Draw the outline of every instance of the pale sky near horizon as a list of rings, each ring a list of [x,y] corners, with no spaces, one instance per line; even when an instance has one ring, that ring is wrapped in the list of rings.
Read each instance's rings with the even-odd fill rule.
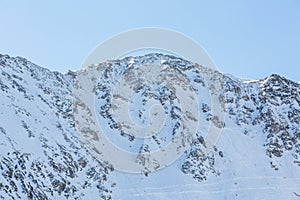
[[[50,69],[64,72],[70,69],[78,69],[92,50],[99,44],[111,36],[129,30],[144,27],[157,27],[166,28],[181,32],[192,38],[204,47],[214,61],[220,72],[229,73],[240,78],[251,78],[258,79],[263,78],[273,73],[277,73],[295,81],[300,81],[300,66],[299,62],[300,52],[300,1],[296,0],[281,1],[277,0],[231,1],[165,1],[161,0],[143,1],[132,0],[124,1],[119,0],[105,1],[50,1],[46,2],[37,0],[19,1],[1,0],[0,5],[0,54],[8,54],[12,56],[22,56],[37,64]]]

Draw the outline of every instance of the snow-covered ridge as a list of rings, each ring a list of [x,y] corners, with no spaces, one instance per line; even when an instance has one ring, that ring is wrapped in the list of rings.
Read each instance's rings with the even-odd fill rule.
[[[80,135],[76,130],[73,112],[73,99],[72,94],[75,77],[84,70],[63,74],[40,67],[23,58],[0,55],[0,199],[93,199],[101,197],[103,199],[145,199],[153,197],[164,199],[174,198],[181,199],[194,199],[201,193],[205,199],[249,199],[249,188],[255,191],[252,196],[269,199],[280,198],[293,199],[299,194],[300,178],[300,85],[283,77],[274,74],[261,80],[253,81],[240,80],[201,66],[198,71],[193,71],[195,64],[177,57],[158,54],[150,54],[145,56],[131,57],[99,63],[98,67],[105,66],[111,69],[123,69],[132,64],[163,64],[186,71],[194,86],[204,95],[213,89],[216,82],[223,86],[220,91],[215,91],[226,112],[225,120],[220,118],[212,112],[209,98],[198,99],[204,128],[211,123],[222,128],[223,132],[213,151],[207,154],[201,150],[207,145],[204,137],[205,129],[201,129],[191,147],[176,163],[162,171],[131,176],[113,170],[113,166],[95,160],[86,148]],[[119,140],[124,141],[124,145],[133,143],[137,140],[125,134]],[[116,71],[110,70],[106,79],[99,79],[108,86],[112,86],[109,77]],[[99,87],[95,96],[105,96],[111,89],[103,90]],[[109,110],[100,109],[101,114],[109,121]],[[164,94],[152,94],[164,98],[165,102],[169,101]],[[268,183],[273,185],[261,191],[258,186],[265,187]],[[163,142],[160,138],[155,138],[157,143]],[[286,187],[281,186],[282,181]]]

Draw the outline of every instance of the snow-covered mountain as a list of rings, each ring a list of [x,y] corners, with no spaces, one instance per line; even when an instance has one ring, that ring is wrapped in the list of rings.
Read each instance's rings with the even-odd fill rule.
[[[132,113],[140,123],[148,123],[146,114],[147,104],[154,100],[162,104],[169,119],[168,134],[151,138],[149,145],[145,146],[142,142],[123,131],[114,120],[111,110],[111,96],[116,78],[133,66],[157,64],[162,64],[185,73],[191,85],[202,98],[198,98],[200,126],[195,138],[186,152],[173,164],[158,171],[143,171],[139,174],[126,173],[114,169],[114,166],[97,160],[87,148],[85,141],[77,129],[74,117],[73,92],[76,87],[76,79],[84,70],[63,74],[40,67],[21,57],[15,58],[0,54],[0,109],[0,199],[300,199],[300,85],[275,74],[261,80],[248,81],[238,79],[176,57],[159,54],[150,54],[145,56],[131,57],[101,63],[95,66],[106,70],[104,76],[99,78],[95,93],[95,102],[100,124],[112,133],[109,138],[128,151],[146,151],[150,149],[159,149],[176,134],[180,112],[176,95],[163,87],[153,88],[146,87],[137,88]],[[209,143],[205,135],[209,126],[217,127],[222,131],[212,151],[205,151]],[[224,118],[213,112],[210,96],[215,96],[225,113]]]

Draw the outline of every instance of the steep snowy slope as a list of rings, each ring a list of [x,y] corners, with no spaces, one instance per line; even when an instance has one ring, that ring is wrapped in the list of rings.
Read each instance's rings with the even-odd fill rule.
[[[95,107],[99,123],[113,142],[127,151],[135,152],[160,149],[176,135],[180,116],[179,102],[175,94],[166,88],[158,87],[137,87],[130,110],[133,117],[137,123],[148,124],[149,120],[146,112],[154,101],[162,104],[169,119],[165,134],[150,138],[147,144],[124,131],[115,120],[111,111],[112,95],[115,85],[114,81],[131,68],[143,65],[163,64],[171,68],[184,72],[198,95],[199,117],[199,128],[196,137],[191,146],[178,160],[171,165],[158,171],[146,170],[137,175],[114,170],[114,166],[96,160],[84,144],[84,139],[77,129],[73,111],[73,91],[77,76],[86,71],[69,72],[65,75],[42,68],[20,57],[12,58],[6,55],[0,55],[0,105],[0,199],[120,199],[298,199],[300,192],[300,85],[277,75],[272,75],[259,81],[243,81],[175,57],[158,54],[150,54],[139,57],[131,57],[99,64],[97,67],[106,70],[105,75],[99,78],[95,93]],[[211,143],[206,135],[209,127],[216,127],[221,131],[217,142],[211,151],[205,151]],[[211,98],[216,98],[225,116],[214,113]]]
[[[94,159],[84,148],[84,146],[74,128],[74,123],[72,117],[72,96],[71,98],[72,81],[71,76],[59,74],[37,66],[22,58],[11,58],[7,56],[0,56],[0,63],[1,76],[0,81],[1,88],[0,131],[0,149],[1,154],[0,159],[0,198],[7,199],[58,199],[62,198],[81,199],[87,194],[107,198],[110,196],[110,183],[107,179],[109,173],[109,169],[104,167],[101,163]]]

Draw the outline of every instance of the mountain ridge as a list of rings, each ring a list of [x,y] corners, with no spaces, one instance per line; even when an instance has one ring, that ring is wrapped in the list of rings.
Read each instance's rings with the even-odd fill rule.
[[[0,158],[0,198],[7,199],[60,199],[64,198],[81,199],[100,197],[104,199],[114,199],[114,193],[118,193],[118,180],[121,175],[114,171],[113,167],[107,164],[96,160],[86,147],[83,140],[76,130],[72,104],[73,100],[72,93],[76,76],[84,70],[70,71],[65,73],[53,72],[45,68],[38,66],[22,57],[13,58],[6,55],[0,55],[0,91],[1,95],[0,146],[1,151]],[[215,92],[220,102],[224,107],[226,115],[223,120],[212,112],[212,106],[207,99],[200,99],[199,106],[204,126],[211,123],[224,129],[220,141],[212,152],[206,153],[202,151],[207,142],[201,132],[197,133],[196,139],[192,144],[190,149],[176,162],[178,166],[176,175],[186,177],[201,189],[203,183],[215,177],[222,179],[228,173],[221,163],[227,166],[238,161],[232,160],[231,151],[225,151],[233,147],[225,145],[224,137],[231,137],[230,132],[241,135],[235,136],[240,140],[250,141],[252,137],[261,142],[258,146],[265,151],[265,155],[261,155],[267,165],[261,170],[266,170],[270,174],[283,173],[278,177],[300,175],[300,85],[277,74],[273,74],[261,80],[245,82],[239,79],[234,79],[221,73],[173,56],[158,54],[150,54],[143,56],[132,57],[100,63],[95,66],[126,71],[129,64],[136,66],[151,63],[167,65],[182,71],[192,80],[193,85],[205,93],[210,90]],[[108,87],[112,87],[110,78],[116,71],[110,70],[107,77],[101,79]],[[237,194],[247,197],[244,193],[233,193],[229,192],[223,195],[229,198]],[[296,196],[288,188],[285,194],[291,198]],[[155,172],[144,171],[141,180],[145,175],[154,176]],[[130,138],[125,135],[119,140],[130,143]],[[99,90],[98,96],[103,96],[112,90],[103,91]],[[106,120],[111,111],[107,110],[101,116]],[[222,88],[214,90],[214,83],[220,83]],[[156,142],[162,142],[161,138],[156,138],[153,146],[157,146]],[[293,169],[291,174],[287,172],[288,166]]]

